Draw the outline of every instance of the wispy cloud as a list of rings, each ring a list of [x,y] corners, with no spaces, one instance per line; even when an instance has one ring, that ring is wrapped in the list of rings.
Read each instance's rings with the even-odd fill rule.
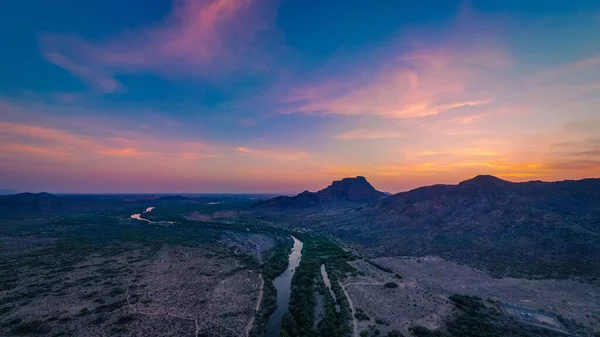
[[[69,131],[40,126],[8,122],[0,122],[0,153],[5,156],[22,157],[31,157],[31,154],[38,155],[43,155],[52,160],[54,155],[68,156],[83,162],[92,158],[103,156],[133,160],[137,159],[158,160],[185,160],[205,158],[214,158],[219,156],[210,152],[207,145],[202,143],[141,137],[141,136],[127,138],[110,136],[77,134]]]
[[[242,147],[237,147],[236,150],[239,154],[254,156],[260,158],[278,161],[292,161],[305,158],[309,156],[309,154],[305,152],[284,151],[274,150],[258,149]]]
[[[286,106],[281,112],[286,113],[360,115],[372,115],[390,118],[410,118],[436,115],[449,110],[486,104],[491,101],[489,94],[477,93],[482,91],[466,71],[464,65],[460,66],[457,61],[464,58],[459,55],[451,56],[443,53],[426,55],[388,56],[392,59],[401,60],[381,69],[374,77],[365,80],[362,76],[355,76],[360,82],[347,78],[350,87],[345,90],[338,89],[313,91],[308,88],[296,89],[291,96],[285,97]],[[306,86],[316,86],[322,88],[321,84],[310,83]],[[469,91],[474,87],[478,88],[473,92]]]
[[[224,71],[245,67],[259,68],[264,66],[257,53],[255,46],[260,32],[268,27],[266,23],[274,18],[274,7],[271,1],[260,2],[252,0],[235,1],[229,0],[210,0],[204,1],[182,0],[175,1],[175,5],[165,20],[157,25],[130,31],[103,41],[93,42],[71,35],[44,34],[41,38],[42,52],[49,61],[65,69],[99,91],[108,93],[120,90],[123,86],[114,78],[117,74],[149,71],[169,75],[173,74],[190,76],[199,75],[212,78]]]
[[[405,137],[406,134],[397,131],[375,130],[367,130],[359,129],[338,134],[333,137],[341,140],[366,140],[383,139],[398,138]]]
[[[495,36],[486,35],[469,39],[465,38],[465,32],[459,29],[451,28],[449,33],[439,40],[430,37],[426,34],[415,33],[409,36],[404,36],[376,55],[366,59],[336,62],[340,66],[332,66],[332,71],[325,76],[314,74],[316,78],[294,86],[283,98],[280,112],[284,114],[296,113],[307,114],[368,115],[386,118],[413,118],[437,115],[453,110],[481,106],[494,102],[497,89],[498,78],[512,63],[505,47]]]

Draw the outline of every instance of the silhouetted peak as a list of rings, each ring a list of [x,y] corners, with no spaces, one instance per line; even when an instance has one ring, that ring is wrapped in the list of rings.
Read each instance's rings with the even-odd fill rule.
[[[45,192],[35,193],[27,192],[23,192],[25,193],[19,193],[13,196],[28,197],[40,197],[45,198],[52,197],[56,197],[56,195]]]
[[[164,196],[159,198],[159,200],[172,201],[189,200],[190,198],[179,195],[173,195],[169,196]]]
[[[458,184],[461,186],[477,186],[484,187],[505,186],[511,184],[511,182],[503,180],[494,176],[490,175],[479,175],[475,177],[464,181]]]
[[[332,184],[326,188],[317,192],[317,194],[320,198],[327,199],[344,199],[352,201],[359,201],[372,199],[380,197],[384,195],[384,193],[377,190],[362,176],[358,176],[353,178],[349,177],[344,179],[332,182]]]
[[[327,187],[317,192],[304,191],[293,197],[277,197],[266,201],[258,202],[256,206],[284,206],[305,207],[333,202],[368,202],[385,196],[385,194],[377,190],[362,176],[356,176],[334,181]]]
[[[60,197],[53,194],[52,194],[45,192],[38,193],[24,192],[25,193],[21,193],[9,195],[3,195],[2,197],[7,199],[8,200],[31,201],[39,201],[52,200],[59,199]]]

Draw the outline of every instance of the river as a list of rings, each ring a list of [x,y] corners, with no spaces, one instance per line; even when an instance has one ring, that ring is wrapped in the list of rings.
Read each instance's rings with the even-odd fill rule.
[[[303,243],[299,240],[292,236],[295,243],[289,256],[289,261],[287,269],[274,280],[273,283],[277,291],[277,306],[275,311],[269,316],[266,327],[266,337],[279,337],[280,335],[281,325],[284,314],[288,312],[291,293],[291,286],[292,280],[295,270],[300,264]]]
[[[136,219],[137,220],[151,222],[150,220],[146,219],[141,217],[142,214],[141,213],[137,213],[130,216],[132,219]],[[152,211],[155,207],[147,207],[145,211],[142,213],[148,213]]]

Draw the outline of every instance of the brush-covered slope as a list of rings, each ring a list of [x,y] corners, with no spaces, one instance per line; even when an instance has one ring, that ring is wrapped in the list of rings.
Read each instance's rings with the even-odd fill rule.
[[[479,176],[455,185],[439,185],[424,187],[390,196],[371,206],[340,216],[311,224],[317,229],[331,233],[347,241],[358,243],[377,255],[423,255],[434,254],[480,266],[500,275],[521,275],[544,276],[591,275],[600,276],[600,179],[586,179],[577,181],[512,183],[490,176]]]

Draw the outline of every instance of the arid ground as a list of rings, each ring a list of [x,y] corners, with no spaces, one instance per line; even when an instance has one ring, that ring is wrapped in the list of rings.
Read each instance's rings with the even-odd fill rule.
[[[117,246],[89,252],[84,256],[73,256],[66,246],[63,252],[43,240],[36,245],[24,245],[22,251],[2,249],[3,280],[0,295],[2,323],[0,327],[0,335],[18,335],[34,333],[50,336],[176,336],[245,336],[254,318],[262,282],[258,272],[220,245],[205,247],[162,246],[156,249],[132,246],[125,247]]]
[[[581,324],[591,330],[600,326],[600,287],[570,280],[534,280],[507,278],[494,278],[479,270],[447,261],[437,257],[405,258],[386,257],[371,260],[386,268],[390,268],[392,272],[386,272],[362,260],[351,262],[360,272],[356,275],[350,277],[343,282],[344,287],[349,295],[356,310],[364,312],[370,319],[357,320],[357,331],[378,329],[384,334],[394,328],[405,334],[409,333],[408,328],[414,326],[424,326],[431,329],[443,328],[444,322],[450,318],[456,310],[448,297],[454,294],[469,295],[516,305],[521,307],[550,312]],[[394,282],[398,284],[397,288],[384,288],[385,282]]]

